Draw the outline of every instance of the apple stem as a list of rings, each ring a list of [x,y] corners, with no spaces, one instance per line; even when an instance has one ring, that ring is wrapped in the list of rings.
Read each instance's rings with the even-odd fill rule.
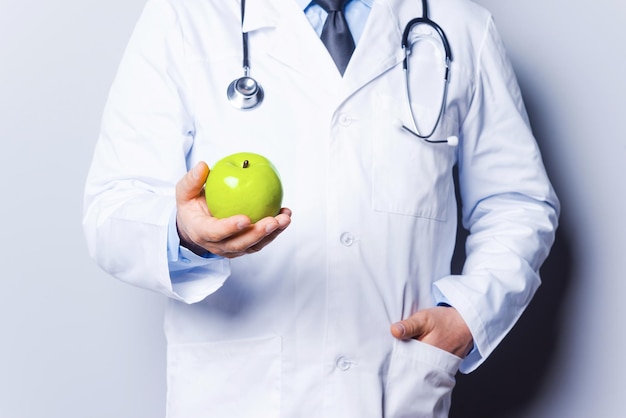
[[[248,160],[244,160],[243,164],[243,168],[248,168],[249,164],[249,161]]]

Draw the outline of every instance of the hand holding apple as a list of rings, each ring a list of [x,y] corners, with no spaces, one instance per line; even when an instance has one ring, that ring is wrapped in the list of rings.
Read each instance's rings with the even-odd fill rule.
[[[176,225],[182,246],[187,248],[199,255],[209,252],[216,255],[232,258],[258,251],[275,239],[291,223],[291,211],[283,207],[276,216],[264,218],[253,224],[246,215],[237,215],[221,219],[213,217],[209,212],[205,198],[204,187],[209,170],[206,163],[200,162],[185,175],[176,185]]]
[[[211,214],[219,219],[241,214],[247,215],[253,224],[267,216],[276,216],[281,208],[283,193],[280,177],[274,165],[266,158],[258,154],[247,152],[241,152],[226,157],[220,160],[212,167],[205,184],[205,193],[207,205]]]

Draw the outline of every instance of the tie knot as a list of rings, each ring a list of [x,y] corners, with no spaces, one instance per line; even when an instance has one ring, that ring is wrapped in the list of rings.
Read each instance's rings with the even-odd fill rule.
[[[351,0],[316,0],[314,1],[328,13],[333,12],[343,11],[345,5]]]

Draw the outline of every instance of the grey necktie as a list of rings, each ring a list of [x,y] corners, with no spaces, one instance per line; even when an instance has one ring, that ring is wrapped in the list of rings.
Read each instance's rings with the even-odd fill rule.
[[[323,27],[322,32],[320,37],[336,64],[339,71],[343,75],[353,52],[355,48],[355,44],[346,21],[343,10],[346,3],[351,0],[315,0],[315,2],[328,12],[328,17]]]

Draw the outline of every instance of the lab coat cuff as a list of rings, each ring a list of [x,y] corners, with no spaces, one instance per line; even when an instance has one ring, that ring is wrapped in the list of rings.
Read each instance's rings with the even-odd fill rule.
[[[468,299],[453,285],[452,275],[439,280],[433,284],[433,292],[435,300],[437,304],[442,303],[448,304],[456,309],[462,317],[468,326],[473,337],[474,347],[463,360],[459,369],[462,373],[466,374],[475,370],[487,358],[482,354],[491,352],[484,324],[478,313],[470,303]]]
[[[222,257],[202,258],[183,248],[180,253],[183,253],[182,263],[187,265],[186,269],[170,271],[172,291],[176,299],[188,304],[192,304],[202,300],[222,287],[222,286],[230,275],[230,261]]]
[[[207,252],[201,256],[180,245],[180,241],[176,225],[176,210],[174,209],[170,216],[168,228],[167,249],[168,265],[173,295],[176,299],[189,304],[199,302],[221,287],[230,274],[230,264],[229,260]]]

